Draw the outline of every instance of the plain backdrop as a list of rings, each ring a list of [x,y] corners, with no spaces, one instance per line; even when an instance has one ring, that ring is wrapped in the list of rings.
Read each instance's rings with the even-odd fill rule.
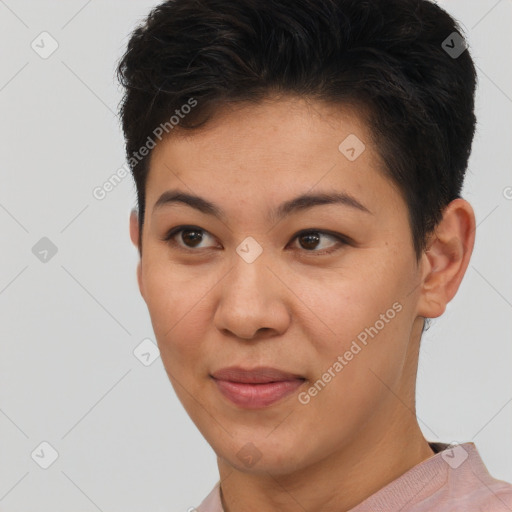
[[[129,175],[101,201],[92,194],[124,164],[124,143],[116,112],[122,94],[113,73],[131,32],[156,2],[145,0],[0,0],[0,132],[1,148],[0,171],[0,510],[4,512],[183,511],[198,505],[218,480],[216,457],[178,402],[159,358],[146,367],[134,353],[142,341],[154,338],[147,308],[138,291],[135,272],[138,255],[128,236],[129,210],[136,204],[135,187]],[[463,24],[479,74],[477,105],[478,126],[463,195],[474,206],[478,227],[472,260],[456,297],[423,337],[418,374],[417,414],[426,439],[447,442],[474,441],[492,475],[512,483],[512,269],[512,140],[512,81],[511,48],[512,2],[508,0],[447,0],[439,3]],[[45,59],[40,54],[59,47]]]

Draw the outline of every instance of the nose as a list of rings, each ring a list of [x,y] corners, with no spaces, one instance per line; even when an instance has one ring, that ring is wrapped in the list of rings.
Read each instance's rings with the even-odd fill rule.
[[[214,325],[225,335],[248,340],[265,338],[282,335],[287,329],[291,320],[291,292],[285,284],[286,278],[270,260],[263,254],[250,264],[239,257],[234,258],[234,266],[220,284],[220,295],[214,317]]]

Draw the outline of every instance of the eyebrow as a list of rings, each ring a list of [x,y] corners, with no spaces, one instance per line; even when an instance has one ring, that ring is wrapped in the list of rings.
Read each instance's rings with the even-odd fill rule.
[[[373,215],[371,211],[354,197],[348,193],[342,192],[327,193],[303,194],[290,200],[286,201],[270,212],[270,221],[275,222],[290,214],[308,209],[320,205],[337,204],[349,207]],[[213,203],[199,196],[187,193],[177,190],[168,190],[162,194],[156,202],[153,208],[153,214],[159,209],[167,205],[179,203],[187,205],[205,214],[214,216],[225,221],[226,221],[226,214],[222,209]]]

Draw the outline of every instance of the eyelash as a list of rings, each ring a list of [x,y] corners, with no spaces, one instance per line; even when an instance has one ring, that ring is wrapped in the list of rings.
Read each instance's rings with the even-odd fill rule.
[[[347,245],[351,242],[349,238],[341,234],[318,229],[310,228],[311,229],[303,230],[295,234],[291,241],[293,242],[300,237],[309,234],[327,235],[337,240],[339,244],[322,251],[309,250],[303,249],[305,253],[316,256],[328,255],[338,250],[343,246]],[[178,226],[169,230],[165,236],[160,239],[171,246],[189,253],[198,252],[198,249],[189,248],[181,246],[174,238],[177,235],[184,231],[189,230],[198,231],[210,234],[209,232],[197,226],[189,225],[185,226]]]

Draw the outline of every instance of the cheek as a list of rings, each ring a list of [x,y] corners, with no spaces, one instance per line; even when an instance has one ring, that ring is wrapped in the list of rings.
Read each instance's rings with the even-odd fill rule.
[[[169,353],[169,360],[178,361],[183,358],[192,358],[193,354],[199,351],[201,342],[206,338],[206,327],[210,313],[206,309],[208,302],[208,292],[215,285],[215,280],[205,277],[204,270],[201,276],[197,269],[183,271],[183,267],[164,265],[148,265],[152,269],[144,275],[146,301],[154,331],[163,357]]]
[[[388,323],[383,323],[347,316],[345,322],[340,316],[339,325],[342,331],[345,325],[346,331],[330,346],[317,344],[315,348],[317,352],[314,376],[304,394],[300,398],[304,414],[303,432],[314,429],[320,418],[322,423],[323,437],[331,439],[345,439],[351,436],[386,404],[394,400],[403,371],[407,354],[407,342],[410,328],[404,308],[398,311],[394,309],[387,315]]]
[[[355,338],[377,322],[381,325],[380,314],[393,318],[397,312],[392,305],[403,300],[400,290],[400,285],[393,274],[386,270],[384,265],[371,265],[367,266],[359,265],[358,268],[343,268],[338,273],[334,270],[321,276],[313,274],[305,276],[295,275],[292,280],[294,293],[302,300],[296,301],[297,307],[296,313],[309,327],[304,326],[314,337],[320,345],[325,345],[326,348],[335,344],[337,349],[342,348],[347,341]]]
[[[412,322],[410,299],[406,296],[410,290],[412,277],[408,275],[405,262],[394,261],[380,251],[379,258],[376,253],[368,249],[366,262],[362,256],[355,268],[343,268],[337,276],[332,274],[318,286],[318,279],[306,283],[302,277],[303,291],[300,295],[308,308],[303,308],[304,329],[309,332],[315,355],[314,375],[319,378],[330,370],[338,377],[331,380],[337,382],[332,388],[340,386],[341,397],[347,391],[352,398],[370,396],[380,385],[376,374],[385,382],[392,384],[400,373],[406,356]],[[397,263],[403,267],[399,272]],[[350,396],[342,399],[350,401]],[[343,357],[341,363],[337,356]],[[323,380],[330,379],[327,374]]]

